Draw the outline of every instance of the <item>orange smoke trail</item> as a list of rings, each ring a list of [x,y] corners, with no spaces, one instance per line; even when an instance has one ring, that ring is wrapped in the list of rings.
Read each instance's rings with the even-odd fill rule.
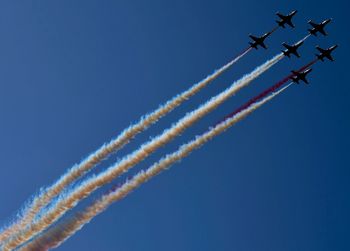
[[[228,118],[217,125],[200,136],[197,137],[193,140],[179,147],[177,151],[167,155],[159,161],[154,164],[145,171],[140,172],[114,191],[104,195],[82,212],[75,215],[75,217],[69,219],[49,230],[41,236],[29,243],[18,251],[35,251],[43,247],[49,247],[47,250],[58,247],[69,238],[82,228],[85,224],[89,223],[92,219],[105,210],[113,203],[122,199],[134,190],[178,161],[189,155],[191,152],[200,147],[232,126],[278,95],[288,88],[292,84],[290,84],[285,87],[273,93],[243,110],[233,116]]]
[[[229,98],[273,66],[284,57],[282,53],[280,53],[257,68],[234,83],[228,88],[221,93],[213,97],[206,103],[195,110],[189,113],[170,128],[166,130],[161,134],[140,147],[139,149],[123,158],[123,159],[100,174],[88,179],[75,189],[41,217],[37,222],[35,222],[8,240],[3,246],[3,251],[8,251],[19,246],[44,230],[56,221],[69,210],[76,206],[79,201],[85,198],[94,191],[100,187],[110,182],[121,174],[140,162],[157,149],[170,141],[189,127],[201,118],[212,111]]]
[[[143,117],[135,124],[124,130],[118,137],[103,145],[96,151],[89,156],[80,163],[75,165],[63,175],[60,179],[38,196],[34,198],[33,202],[27,207],[23,216],[19,221],[10,226],[6,229],[0,232],[0,243],[17,233],[31,223],[37,214],[68,186],[87,173],[94,167],[114,152],[120,149],[125,145],[139,133],[143,131],[153,124],[201,90],[222,74],[249,52],[251,49],[247,48],[235,58],[207,77],[184,92],[176,96],[160,107],[151,113]]]

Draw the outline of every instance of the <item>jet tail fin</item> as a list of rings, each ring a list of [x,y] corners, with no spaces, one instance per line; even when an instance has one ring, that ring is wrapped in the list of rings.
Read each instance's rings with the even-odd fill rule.
[[[287,50],[282,50],[280,51],[284,54],[283,55],[288,57],[289,59],[290,57],[290,55]]]
[[[309,33],[312,35],[316,36],[317,38],[317,34],[314,29],[308,29]]]
[[[253,48],[257,50],[257,48],[256,44],[255,44],[251,42],[249,42],[251,48]]]
[[[315,54],[317,58],[323,62],[324,62],[324,61],[323,57],[319,54]]]
[[[276,21],[276,22],[280,27],[285,28],[285,26],[283,22],[281,21]]]
[[[298,81],[297,77],[291,77],[292,82],[297,83],[295,84],[299,84],[299,79]]]
[[[327,56],[327,57],[330,61],[334,61],[334,58],[330,55]]]

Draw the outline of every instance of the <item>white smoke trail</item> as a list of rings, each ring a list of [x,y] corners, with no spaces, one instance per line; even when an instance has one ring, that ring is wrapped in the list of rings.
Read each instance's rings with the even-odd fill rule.
[[[118,189],[103,196],[92,204],[84,211],[56,226],[23,247],[18,251],[27,251],[48,250],[59,246],[78,231],[86,224],[109,207],[113,203],[122,199],[135,189],[172,165],[190,154],[194,150],[200,147],[213,138],[217,136],[247,116],[285,90],[292,84],[290,84],[285,87],[246,108],[232,117],[227,119],[197,138],[183,145],[176,151],[167,155],[145,171],[141,171],[130,180],[126,182]],[[41,248],[46,247],[46,249]]]
[[[280,53],[257,68],[234,83],[228,88],[218,95],[213,97],[207,102],[195,110],[189,113],[170,128],[166,130],[161,134],[143,145],[139,149],[128,155],[114,165],[110,167],[105,171],[86,180],[41,217],[38,221],[31,224],[26,228],[15,235],[3,244],[3,251],[8,251],[22,244],[45,229],[61,217],[65,213],[72,208],[81,200],[85,198],[94,191],[100,187],[108,183],[133,166],[140,162],[157,149],[167,143],[204,116],[216,108],[222,103],[251,82],[278,62],[284,57],[282,53]]]
[[[5,229],[0,234],[0,243],[11,236],[17,233],[32,222],[36,215],[68,186],[91,170],[95,166],[114,152],[120,149],[139,133],[148,128],[148,127],[180,105],[185,101],[197,93],[218,77],[240,59],[250,51],[250,49],[248,49],[200,82],[194,85],[189,89],[173,98],[156,110],[140,119],[137,123],[132,125],[126,129],[116,138],[112,140],[107,144],[102,145],[99,149],[91,154],[86,158],[66,172],[60,179],[38,196],[34,198],[33,202],[26,209],[22,218],[17,222]]]
[[[298,42],[303,42],[307,40],[311,35],[312,34],[309,34],[307,35],[302,39]]]

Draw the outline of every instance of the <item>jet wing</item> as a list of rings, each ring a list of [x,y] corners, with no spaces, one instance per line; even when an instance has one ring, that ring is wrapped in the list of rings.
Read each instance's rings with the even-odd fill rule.
[[[297,78],[297,82],[298,80],[303,82],[307,84],[309,84],[308,80],[306,79],[306,75],[308,74],[301,73],[295,78]]]
[[[267,49],[267,47],[264,42],[262,42],[258,44],[260,45],[265,49]]]
[[[249,35],[249,36],[252,40],[257,41],[258,39],[258,38],[252,35]]]
[[[334,59],[331,55],[327,55],[324,57],[327,57],[330,61],[334,61]]]
[[[276,15],[280,18],[284,20],[284,19],[287,17],[279,13],[276,13]]]
[[[296,51],[293,53],[296,57],[300,58],[300,54]]]
[[[308,23],[315,28],[319,27],[317,26],[319,25],[310,20]]]
[[[327,34],[324,30],[323,28],[320,28],[318,31],[322,34],[326,36]]]
[[[293,28],[295,28],[295,25],[290,21],[292,20],[287,20],[286,23]]]

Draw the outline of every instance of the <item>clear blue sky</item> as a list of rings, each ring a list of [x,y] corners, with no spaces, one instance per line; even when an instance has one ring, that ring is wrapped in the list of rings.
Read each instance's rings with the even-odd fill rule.
[[[144,114],[201,79],[226,62],[247,46],[249,32],[259,35],[274,27],[275,11],[287,12],[293,9],[300,10],[295,18],[296,30],[278,30],[268,41],[269,51],[255,51],[242,60],[212,85],[143,134],[110,161],[116,160],[162,130],[207,99],[227,87],[230,83],[280,51],[280,43],[297,41],[306,34],[307,20],[311,18],[317,21],[330,17],[335,19],[327,28],[330,36],[326,38],[310,38],[301,50],[302,59],[286,59],[166,147],[153,155],[131,173],[148,166],[160,157],[203,131],[211,124],[252,96],[285,76],[291,69],[299,67],[313,59],[315,44],[326,47],[338,42],[340,46],[335,53],[336,63],[318,63],[310,75],[311,86],[294,86],[267,105],[166,172],[156,178],[98,217],[58,250],[112,251],[183,250],[296,251],[349,250],[350,200],[349,166],[350,89],[346,71],[349,57],[349,4],[344,0],[338,0],[322,3],[318,1],[273,1],[187,0],[171,1],[157,0],[141,1],[13,1],[8,0],[0,2],[0,132],[1,178],[0,223],[6,223],[25,200],[43,186],[51,183],[68,168]],[[107,162],[95,172],[108,166]]]

